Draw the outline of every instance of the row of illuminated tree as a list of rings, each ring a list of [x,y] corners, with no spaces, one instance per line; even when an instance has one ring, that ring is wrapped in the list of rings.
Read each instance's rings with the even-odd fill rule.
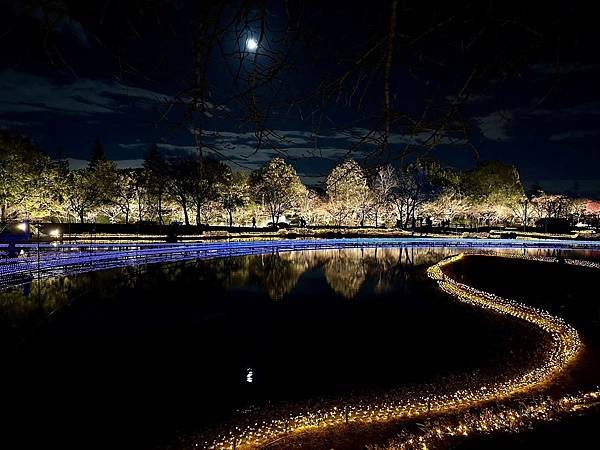
[[[417,159],[401,169],[390,164],[367,169],[353,160],[343,161],[331,170],[321,188],[309,187],[303,184],[292,165],[277,157],[253,172],[236,172],[221,161],[196,155],[165,157],[155,145],[151,146],[140,169],[118,169],[113,161],[107,160],[99,144],[94,147],[88,167],[71,171],[66,162],[53,160],[25,139],[4,134],[0,138],[0,205],[2,221],[29,219],[37,220],[123,223],[142,222],[170,223],[174,221],[189,224],[263,225],[293,222],[298,225],[377,226],[417,227],[423,224],[463,224],[467,225],[520,224],[533,219],[571,217],[576,221],[587,212],[585,202],[564,196],[538,193],[532,197],[526,197],[516,168],[497,162],[485,162],[469,172],[446,168],[433,159]]]

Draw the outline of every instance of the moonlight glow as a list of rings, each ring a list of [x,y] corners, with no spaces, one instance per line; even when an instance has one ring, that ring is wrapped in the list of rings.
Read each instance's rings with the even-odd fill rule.
[[[251,37],[246,40],[246,46],[247,50],[252,52],[256,51],[258,47],[258,43],[256,39]]]

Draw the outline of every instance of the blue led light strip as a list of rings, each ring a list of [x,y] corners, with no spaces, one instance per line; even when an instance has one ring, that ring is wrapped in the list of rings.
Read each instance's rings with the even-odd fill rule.
[[[39,258],[36,244],[22,244],[17,246],[17,250],[29,254],[13,258],[0,258],[0,289],[24,283],[29,280],[76,274],[122,267],[199,259],[204,259],[292,251],[370,247],[445,247],[468,248],[540,248],[563,249],[600,249],[600,241],[517,240],[513,239],[452,239],[430,238],[349,238],[339,239],[246,241],[206,243],[160,244],[40,244]]]

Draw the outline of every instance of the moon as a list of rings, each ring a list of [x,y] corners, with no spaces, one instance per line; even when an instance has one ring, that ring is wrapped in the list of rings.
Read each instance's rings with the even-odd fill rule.
[[[258,47],[258,43],[256,39],[251,37],[246,40],[246,48],[250,51],[256,51]]]

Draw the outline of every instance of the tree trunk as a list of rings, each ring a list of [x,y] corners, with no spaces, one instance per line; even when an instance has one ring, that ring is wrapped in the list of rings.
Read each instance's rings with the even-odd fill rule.
[[[229,217],[229,226],[231,229],[232,225],[232,210],[230,210],[228,211]]]
[[[403,205],[401,203],[399,210],[399,222],[401,227],[403,227],[404,213]]]
[[[129,210],[127,210],[125,214],[125,224],[127,225],[129,222]]]
[[[184,199],[182,202],[182,206],[184,214],[184,221],[185,225],[189,225],[189,217],[187,207],[187,203]]]
[[[410,206],[410,200],[407,200],[406,207],[406,216],[407,226],[410,226],[412,229],[412,220],[414,219],[416,220]],[[409,223],[410,220],[410,225]]]
[[[158,214],[159,224],[162,225],[163,225],[162,208],[162,193],[159,193],[158,198]]]
[[[79,212],[80,223],[83,224],[84,222],[84,211],[82,208]]]
[[[414,211],[415,210],[411,211],[410,202],[410,200],[407,200],[406,203],[406,227],[409,227],[409,222],[414,216]]]

